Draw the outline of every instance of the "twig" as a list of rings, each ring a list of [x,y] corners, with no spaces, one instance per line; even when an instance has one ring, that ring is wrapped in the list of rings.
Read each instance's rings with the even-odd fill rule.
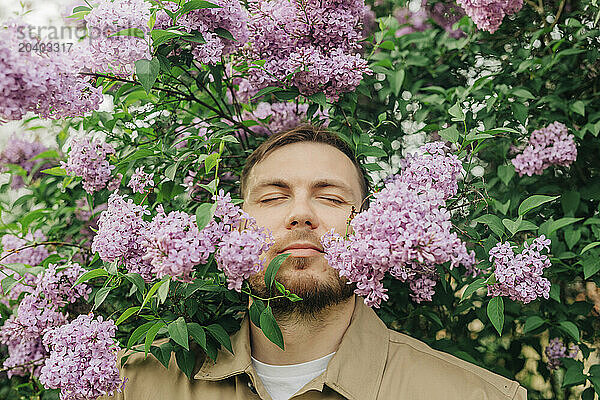
[[[29,248],[45,245],[67,246],[76,247],[83,249],[89,252],[89,248],[84,246],[72,243],[52,241],[43,242],[35,243],[21,247],[17,249],[13,249],[9,250],[6,254],[0,257],[0,261],[8,257],[13,254],[17,253],[22,250]]]

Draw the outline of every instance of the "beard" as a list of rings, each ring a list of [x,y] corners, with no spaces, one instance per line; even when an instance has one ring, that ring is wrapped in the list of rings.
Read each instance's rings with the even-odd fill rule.
[[[286,298],[271,299],[270,304],[274,314],[279,319],[317,319],[329,308],[347,300],[354,295],[355,284],[347,284],[347,280],[339,276],[338,272],[329,265],[322,254],[306,257],[295,257],[290,255],[282,264],[276,276],[276,280],[284,285],[286,289],[299,296],[303,300],[294,302]],[[273,287],[271,291],[267,289],[264,280],[265,267],[261,273],[251,276],[248,280],[252,293],[263,298],[267,298],[281,294]],[[317,244],[318,240],[313,240],[312,236],[303,231],[297,231],[291,240],[287,240],[281,245],[274,245],[265,255],[265,266],[283,249],[288,245],[297,241],[305,241]],[[320,270],[321,274],[314,274]]]

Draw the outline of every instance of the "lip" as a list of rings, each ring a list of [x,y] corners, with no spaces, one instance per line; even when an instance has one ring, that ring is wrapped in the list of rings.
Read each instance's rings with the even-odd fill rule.
[[[291,252],[289,251],[300,250],[312,250],[316,252],[320,253],[324,252],[321,249],[314,245],[309,243],[296,243],[287,247],[280,252],[280,253]]]

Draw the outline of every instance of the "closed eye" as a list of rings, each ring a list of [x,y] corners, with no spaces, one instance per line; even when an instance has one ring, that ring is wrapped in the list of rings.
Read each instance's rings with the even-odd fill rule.
[[[265,203],[275,200],[280,199],[284,199],[284,197],[274,197],[276,198],[272,198],[261,200],[260,203]]]
[[[340,199],[330,198],[322,197],[322,199],[328,200],[334,202],[338,204],[342,204],[345,202],[338,200]]]

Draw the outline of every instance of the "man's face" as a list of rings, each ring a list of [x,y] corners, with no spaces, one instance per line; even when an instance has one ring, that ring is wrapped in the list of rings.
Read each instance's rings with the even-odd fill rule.
[[[275,150],[253,167],[248,177],[243,209],[251,216],[255,218],[258,225],[265,227],[272,232],[275,243],[268,252],[262,255],[266,266],[277,255],[283,253],[291,254],[280,267],[277,278],[284,286],[304,299],[293,307],[286,298],[272,306],[290,310],[299,309],[311,313],[352,296],[352,286],[346,284],[324,258],[320,238],[333,227],[338,234],[345,234],[347,221],[353,205],[358,211],[361,201],[361,194],[358,172],[349,158],[335,147],[320,143],[302,142],[286,145]],[[264,282],[264,270],[249,279],[252,291],[262,297],[268,297]],[[289,249],[290,246],[301,248]]]

